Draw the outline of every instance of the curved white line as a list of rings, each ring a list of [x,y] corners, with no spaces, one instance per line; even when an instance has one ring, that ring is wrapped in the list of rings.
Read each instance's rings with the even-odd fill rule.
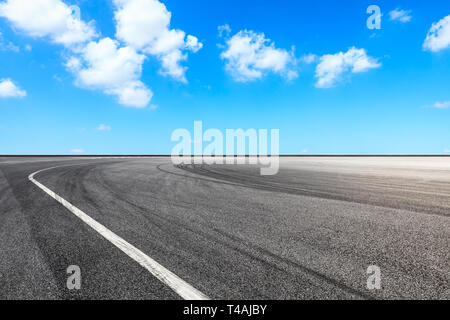
[[[35,175],[41,172],[61,167],[63,166],[58,166],[37,171],[28,176],[29,180],[57,201],[110,242],[150,272],[154,276],[169,287],[182,298],[186,300],[210,300],[207,296],[193,287],[189,284],[154,260],[132,245],[117,235],[76,207],[39,182],[33,178]]]

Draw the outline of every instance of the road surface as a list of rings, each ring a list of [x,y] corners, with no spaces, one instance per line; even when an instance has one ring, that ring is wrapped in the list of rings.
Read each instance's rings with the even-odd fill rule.
[[[0,158],[0,299],[183,299],[178,289],[194,290],[211,299],[450,299],[450,158],[282,158],[279,175],[259,176],[259,167],[236,165],[174,166],[168,158],[144,158]],[[80,266],[82,278],[82,290],[69,290],[66,285],[69,265]],[[381,290],[367,289],[367,268],[372,265],[381,268]],[[64,200],[101,226],[96,229],[62,204]],[[59,202],[28,178],[34,173],[33,179],[63,199]],[[181,282],[172,286],[164,277],[168,274],[174,274]],[[150,271],[157,263],[162,269],[160,278]],[[149,259],[149,267],[145,267],[136,252]],[[113,243],[116,238],[125,246],[123,250]]]

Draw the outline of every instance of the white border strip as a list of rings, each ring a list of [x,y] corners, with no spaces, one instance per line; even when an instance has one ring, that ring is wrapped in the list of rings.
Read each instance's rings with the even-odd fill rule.
[[[52,167],[46,169],[40,170],[29,175],[29,180],[65,207],[76,216],[130,257],[150,272],[154,276],[169,287],[182,298],[186,300],[210,300],[207,296],[193,287],[189,284],[135,247],[117,235],[76,207],[39,182],[34,179],[35,175],[41,172],[57,168],[59,167]]]

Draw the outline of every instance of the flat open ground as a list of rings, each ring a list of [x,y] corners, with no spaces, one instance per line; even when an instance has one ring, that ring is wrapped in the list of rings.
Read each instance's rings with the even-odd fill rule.
[[[258,166],[219,165],[175,167],[168,158],[0,158],[0,299],[73,299],[181,299],[179,294],[109,240],[29,180],[29,175],[43,169],[53,168],[35,174],[34,179],[69,202],[88,216],[203,294],[212,299],[383,299],[389,298],[450,299],[450,158],[401,158],[306,157],[302,158],[282,158],[280,172],[274,176],[260,176]],[[79,265],[82,272],[82,290],[70,291],[66,287],[68,265]],[[366,289],[367,269],[371,264],[381,268],[382,289],[373,291]]]

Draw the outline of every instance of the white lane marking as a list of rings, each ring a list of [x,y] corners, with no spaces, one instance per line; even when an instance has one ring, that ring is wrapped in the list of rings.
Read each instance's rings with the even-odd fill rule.
[[[181,297],[186,300],[210,300],[207,296],[193,287],[189,284],[154,260],[132,245],[117,235],[76,207],[39,182],[34,179],[35,175],[41,172],[57,168],[60,166],[40,170],[31,174],[28,178],[33,183],[65,207],[84,222],[110,242],[150,272],[154,276],[169,287]]]

